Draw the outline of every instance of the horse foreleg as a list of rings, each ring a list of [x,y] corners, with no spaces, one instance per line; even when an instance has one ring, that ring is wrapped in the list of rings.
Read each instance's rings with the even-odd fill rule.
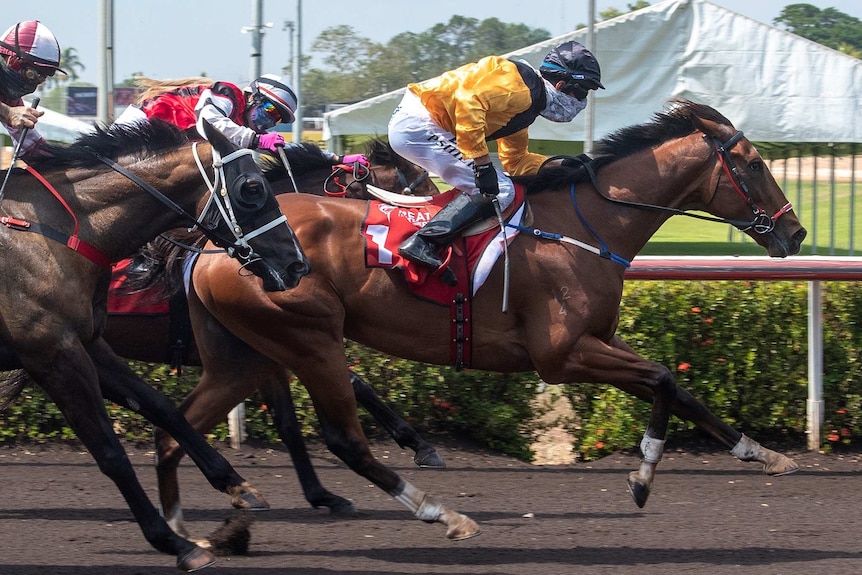
[[[305,498],[314,508],[327,507],[332,514],[343,516],[354,516],[358,512],[352,502],[329,491],[322,485],[311,462],[297,418],[289,384],[289,374],[284,370],[278,367],[277,374],[260,386],[259,390],[273,417],[279,435],[289,452]]]
[[[138,413],[156,426],[162,428],[179,442],[214,488],[231,496],[231,503],[235,508],[256,510],[269,508],[268,503],[256,489],[239,475],[225,458],[216,451],[189,423],[177,407],[163,394],[153,388],[133,373],[126,363],[114,354],[103,340],[99,339],[87,348],[96,365],[103,396]]]
[[[651,490],[656,468],[662,457],[672,405],[676,392],[676,383],[671,373],[665,366],[643,359],[626,346],[619,346],[620,338],[613,338],[609,344],[595,338],[583,337],[578,343],[576,352],[569,356],[569,368],[578,381],[601,382],[610,384],[620,388],[637,384],[648,387],[652,393],[652,407],[648,424],[641,445],[642,458],[639,469],[628,476],[628,487],[634,501],[640,508],[644,506]]]
[[[97,384],[97,374],[92,363],[72,360],[52,365],[51,373],[36,380],[62,411],[68,423],[98,464],[100,471],[115,483],[128,505],[147,541],[158,551],[176,556],[177,567],[188,572],[201,569],[215,562],[215,555],[173,532],[149,500],[113,430]]]
[[[371,386],[362,378],[351,370],[350,376],[356,398],[360,405],[368,411],[376,421],[383,426],[400,447],[412,449],[415,453],[414,461],[419,467],[440,468],[445,468],[445,464],[435,448],[421,437],[418,432],[393,410],[383,402]]]
[[[766,448],[737,430],[713,414],[710,410],[687,391],[677,386],[672,406],[672,414],[684,420],[689,421],[729,448],[732,455],[743,461],[757,461],[763,464],[763,470],[767,475],[778,476],[793,473],[799,469],[798,465],[791,459],[777,452]],[[631,385],[621,384],[620,389],[647,402],[652,402],[652,391],[649,387],[638,384]],[[616,338],[619,348],[632,350],[621,339]]]

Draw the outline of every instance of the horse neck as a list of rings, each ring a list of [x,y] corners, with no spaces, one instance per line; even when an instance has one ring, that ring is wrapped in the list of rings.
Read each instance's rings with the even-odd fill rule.
[[[173,228],[191,225],[188,220],[120,173],[108,172],[77,182],[74,187],[83,213],[76,213],[81,227],[82,238],[96,245],[115,260],[126,258],[159,234]],[[148,158],[125,167],[195,218],[201,212],[209,196],[207,187],[197,167],[190,147],[157,157]],[[201,165],[212,166],[212,156],[210,146],[199,146]]]
[[[687,138],[665,143],[655,150],[642,151],[604,166],[597,175],[598,189],[590,182],[577,184],[573,203],[570,189],[539,195],[531,201],[535,215],[535,225],[544,231],[560,233],[597,247],[603,242],[609,251],[629,260],[633,259],[674,212],[635,207],[617,203],[627,202],[680,209],[696,204],[695,196],[709,181],[712,166],[711,162],[692,161],[692,142]],[[556,223],[561,228],[553,229],[544,223],[545,218]],[[545,202],[536,202],[543,196],[548,196]]]

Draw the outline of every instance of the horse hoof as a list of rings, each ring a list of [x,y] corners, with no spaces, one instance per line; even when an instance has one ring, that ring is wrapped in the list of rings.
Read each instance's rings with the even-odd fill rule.
[[[781,476],[791,474],[799,470],[799,466],[791,459],[774,451],[765,463],[763,469],[764,473],[770,476]]]
[[[216,556],[209,551],[198,546],[182,556],[177,558],[177,568],[189,572],[196,571],[210,566],[216,562]]]
[[[339,497],[339,498],[326,506],[330,509],[330,515],[342,518],[350,518],[358,516],[358,511],[352,502]]]
[[[248,483],[244,483],[240,486],[232,489],[230,493],[232,496],[231,503],[234,508],[254,511],[267,510],[270,506],[260,493]]]
[[[421,468],[445,468],[446,466],[440,455],[438,453],[433,447],[427,449],[418,451],[414,457],[414,461],[417,466]]]
[[[643,508],[650,494],[650,488],[647,484],[640,481],[639,476],[636,471],[629,474],[627,482],[628,490],[634,501],[639,508]]]
[[[458,519],[451,525],[447,531],[447,538],[454,541],[458,541],[468,539],[477,536],[481,534],[481,530],[476,522],[464,515],[458,513]]]

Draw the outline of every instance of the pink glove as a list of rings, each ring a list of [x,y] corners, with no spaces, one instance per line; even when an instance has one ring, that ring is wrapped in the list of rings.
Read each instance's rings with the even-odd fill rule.
[[[282,135],[278,133],[265,133],[259,135],[257,139],[257,149],[264,149],[272,152],[276,152],[276,146],[285,147],[285,141]]]
[[[342,157],[342,163],[347,164],[352,164],[357,162],[365,166],[369,166],[369,163],[365,155],[361,154],[349,154]]]

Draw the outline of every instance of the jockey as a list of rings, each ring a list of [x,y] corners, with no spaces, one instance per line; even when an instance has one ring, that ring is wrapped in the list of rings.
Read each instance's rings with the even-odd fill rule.
[[[154,117],[161,119],[191,133],[190,138],[204,137],[203,122],[207,121],[239,147],[274,152],[279,147],[288,145],[280,133],[266,131],[280,123],[292,123],[295,119],[297,100],[294,92],[284,79],[272,74],[264,74],[242,90],[232,83],[224,82],[210,83],[203,78],[193,85],[181,80],[182,85],[169,90],[158,92],[148,90],[141,101],[128,107],[114,123],[128,124]],[[358,161],[367,165],[367,160],[363,155],[357,154],[342,157],[329,153],[333,164]],[[178,82],[165,81],[160,84],[165,85]]]
[[[494,214],[492,199],[497,198],[503,210],[514,200],[514,183],[506,175],[497,172],[491,162],[487,141],[497,140],[499,157],[503,170],[512,175],[535,173],[547,158],[528,151],[528,127],[540,116],[555,122],[569,122],[586,107],[588,91],[602,88],[600,67],[593,54],[578,42],[568,41],[551,50],[537,71],[525,62],[490,56],[450,71],[430,80],[408,85],[405,95],[390,119],[388,130],[390,144],[397,153],[438,176],[462,192],[423,227],[400,246],[399,254],[407,259],[439,269],[444,263],[437,251],[447,246],[469,225]],[[447,268],[440,279],[451,286],[456,284],[454,274]]]
[[[58,41],[50,30],[39,21],[24,21],[11,26],[0,37],[0,121],[17,144],[24,129],[28,130],[23,142],[20,143],[20,153],[24,158],[44,143],[44,139],[33,127],[45,112],[25,105],[22,97],[33,93],[49,77],[58,72],[67,73],[59,67],[61,54]]]

